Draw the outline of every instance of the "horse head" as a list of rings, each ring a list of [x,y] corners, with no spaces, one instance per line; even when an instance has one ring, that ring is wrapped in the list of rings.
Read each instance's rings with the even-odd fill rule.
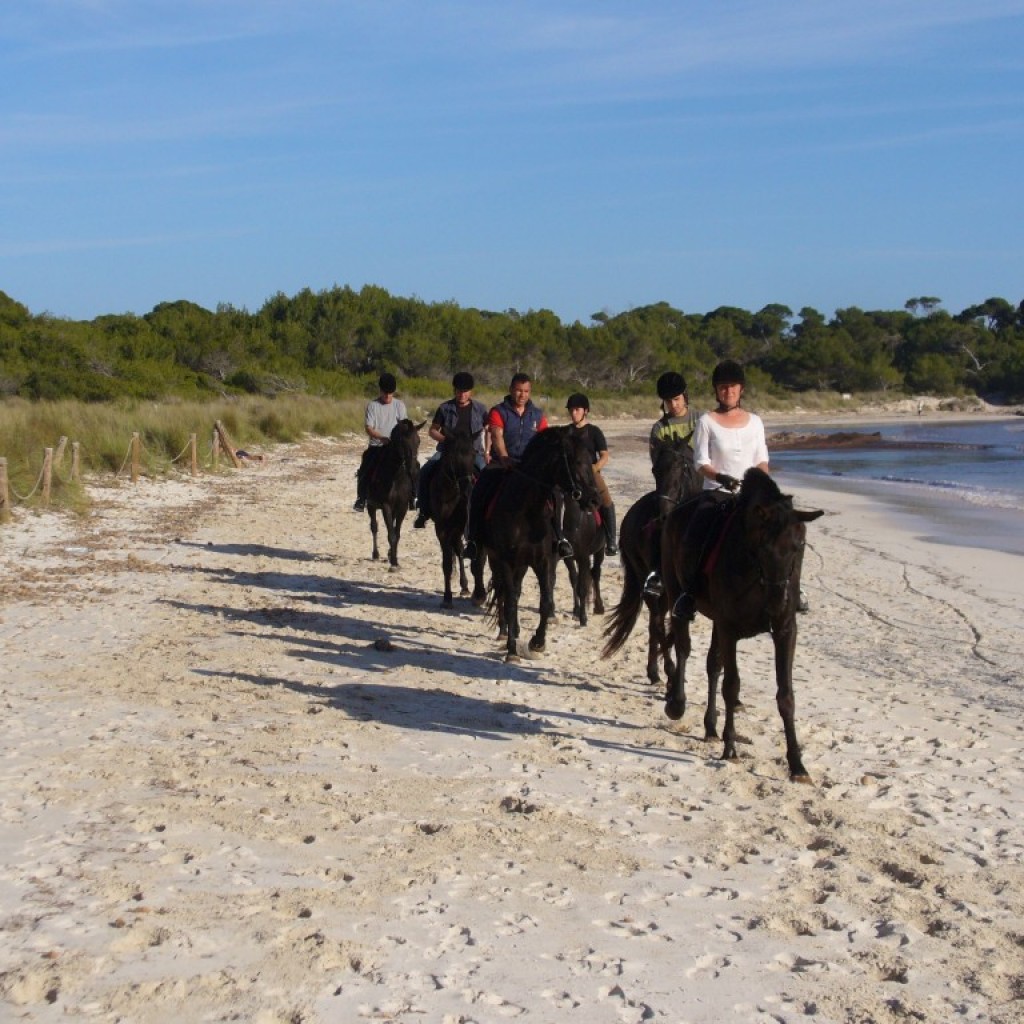
[[[403,464],[410,467],[415,461],[419,452],[420,437],[419,433],[427,421],[423,421],[417,425],[410,419],[406,418],[399,421],[392,430],[390,437],[390,442],[399,453]]]
[[[472,434],[458,431],[450,432],[442,429],[444,445],[441,463],[445,473],[453,480],[460,490],[468,490],[472,485],[476,470],[476,441],[482,430]]]
[[[692,433],[685,438],[657,439],[654,443],[653,471],[656,483],[656,489],[659,496],[673,503],[677,503],[687,497],[696,493],[701,489],[702,481],[694,461],[694,454],[690,444]]]
[[[766,593],[765,609],[770,616],[775,617],[787,612],[795,614],[806,535],[806,523],[815,520],[824,514],[822,510],[807,511],[794,509],[792,496],[783,494],[770,476],[759,468],[751,468],[744,476],[737,504],[745,528],[747,549],[754,553],[759,571],[759,581]]]
[[[582,508],[596,508],[600,503],[593,471],[592,456],[573,426],[551,427],[534,435],[524,453],[520,469],[552,488],[558,487],[569,497],[579,502]]]

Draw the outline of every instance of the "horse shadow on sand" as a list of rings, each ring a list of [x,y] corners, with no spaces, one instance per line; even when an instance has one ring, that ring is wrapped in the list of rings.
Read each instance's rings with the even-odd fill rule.
[[[497,637],[490,653],[458,648],[457,632],[476,640],[487,619],[468,601],[454,613],[437,611],[436,596],[393,580],[364,582],[316,572],[252,571],[224,566],[177,565],[176,571],[199,574],[212,582],[273,595],[274,601],[246,607],[239,602],[163,600],[168,607],[217,619],[224,627],[222,635],[237,638],[239,643],[268,642],[284,646],[284,656],[360,677],[336,684],[305,680],[285,675],[203,667],[192,670],[199,676],[297,692],[310,698],[310,712],[335,711],[359,721],[496,740],[525,735],[544,735],[578,740],[596,747],[610,746],[635,754],[689,761],[693,755],[631,743],[626,736],[636,728],[627,722],[554,707],[542,696],[554,689],[589,689],[595,684],[566,674],[540,660],[505,664]],[[539,698],[528,705],[507,701],[497,689],[494,699],[451,691],[426,680],[419,686],[395,681],[422,672],[502,683],[531,683]],[[288,552],[259,545],[213,545],[213,549],[227,555],[264,556],[311,563],[332,561],[306,552]],[[587,727],[613,730],[623,736],[622,743],[586,736]],[[424,614],[422,623],[400,616],[403,609]]]
[[[329,562],[330,558],[325,555],[318,555],[306,551],[276,547],[255,543],[246,543],[242,544],[189,541],[179,539],[176,543],[180,547],[189,547],[216,553],[249,557],[266,557],[287,560],[317,562]]]

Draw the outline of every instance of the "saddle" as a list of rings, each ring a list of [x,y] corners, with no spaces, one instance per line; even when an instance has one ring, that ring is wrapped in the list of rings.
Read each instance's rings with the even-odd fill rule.
[[[687,529],[687,536],[693,541],[698,542],[699,552],[696,569],[698,574],[711,575],[721,553],[727,528],[737,511],[737,496],[729,494],[719,497],[717,491],[711,491],[712,498],[704,502],[696,509]]]

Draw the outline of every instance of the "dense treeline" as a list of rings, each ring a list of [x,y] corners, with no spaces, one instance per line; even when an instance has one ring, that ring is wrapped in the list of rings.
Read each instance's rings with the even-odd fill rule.
[[[145,315],[105,315],[84,323],[33,313],[0,291],[0,398],[16,395],[31,399],[201,398],[205,395],[305,393],[340,397],[364,392],[382,369],[397,373],[408,391],[422,382],[446,381],[455,369],[471,369],[480,385],[499,391],[514,371],[522,369],[544,384],[612,393],[650,388],[650,381],[666,368],[679,369],[699,388],[718,358],[732,357],[748,365],[753,385],[765,393],[812,391],[976,394],[997,401],[1024,398],[1024,307],[996,297],[951,315],[936,297],[914,298],[898,311],[837,310],[830,319],[808,306],[796,313],[777,303],[754,312],[725,306],[703,314],[685,313],[663,302],[612,315],[595,313],[590,324],[564,324],[550,310],[493,312],[393,296],[378,286],[357,290],[346,287],[273,296],[255,313],[225,305],[212,312],[186,300],[162,303]]]

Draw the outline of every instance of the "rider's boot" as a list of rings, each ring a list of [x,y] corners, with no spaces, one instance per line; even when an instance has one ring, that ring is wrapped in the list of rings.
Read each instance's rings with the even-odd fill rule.
[[[610,505],[601,508],[602,523],[605,535],[605,551],[607,555],[614,556],[618,554],[618,549],[616,541],[616,513],[614,505]]]

